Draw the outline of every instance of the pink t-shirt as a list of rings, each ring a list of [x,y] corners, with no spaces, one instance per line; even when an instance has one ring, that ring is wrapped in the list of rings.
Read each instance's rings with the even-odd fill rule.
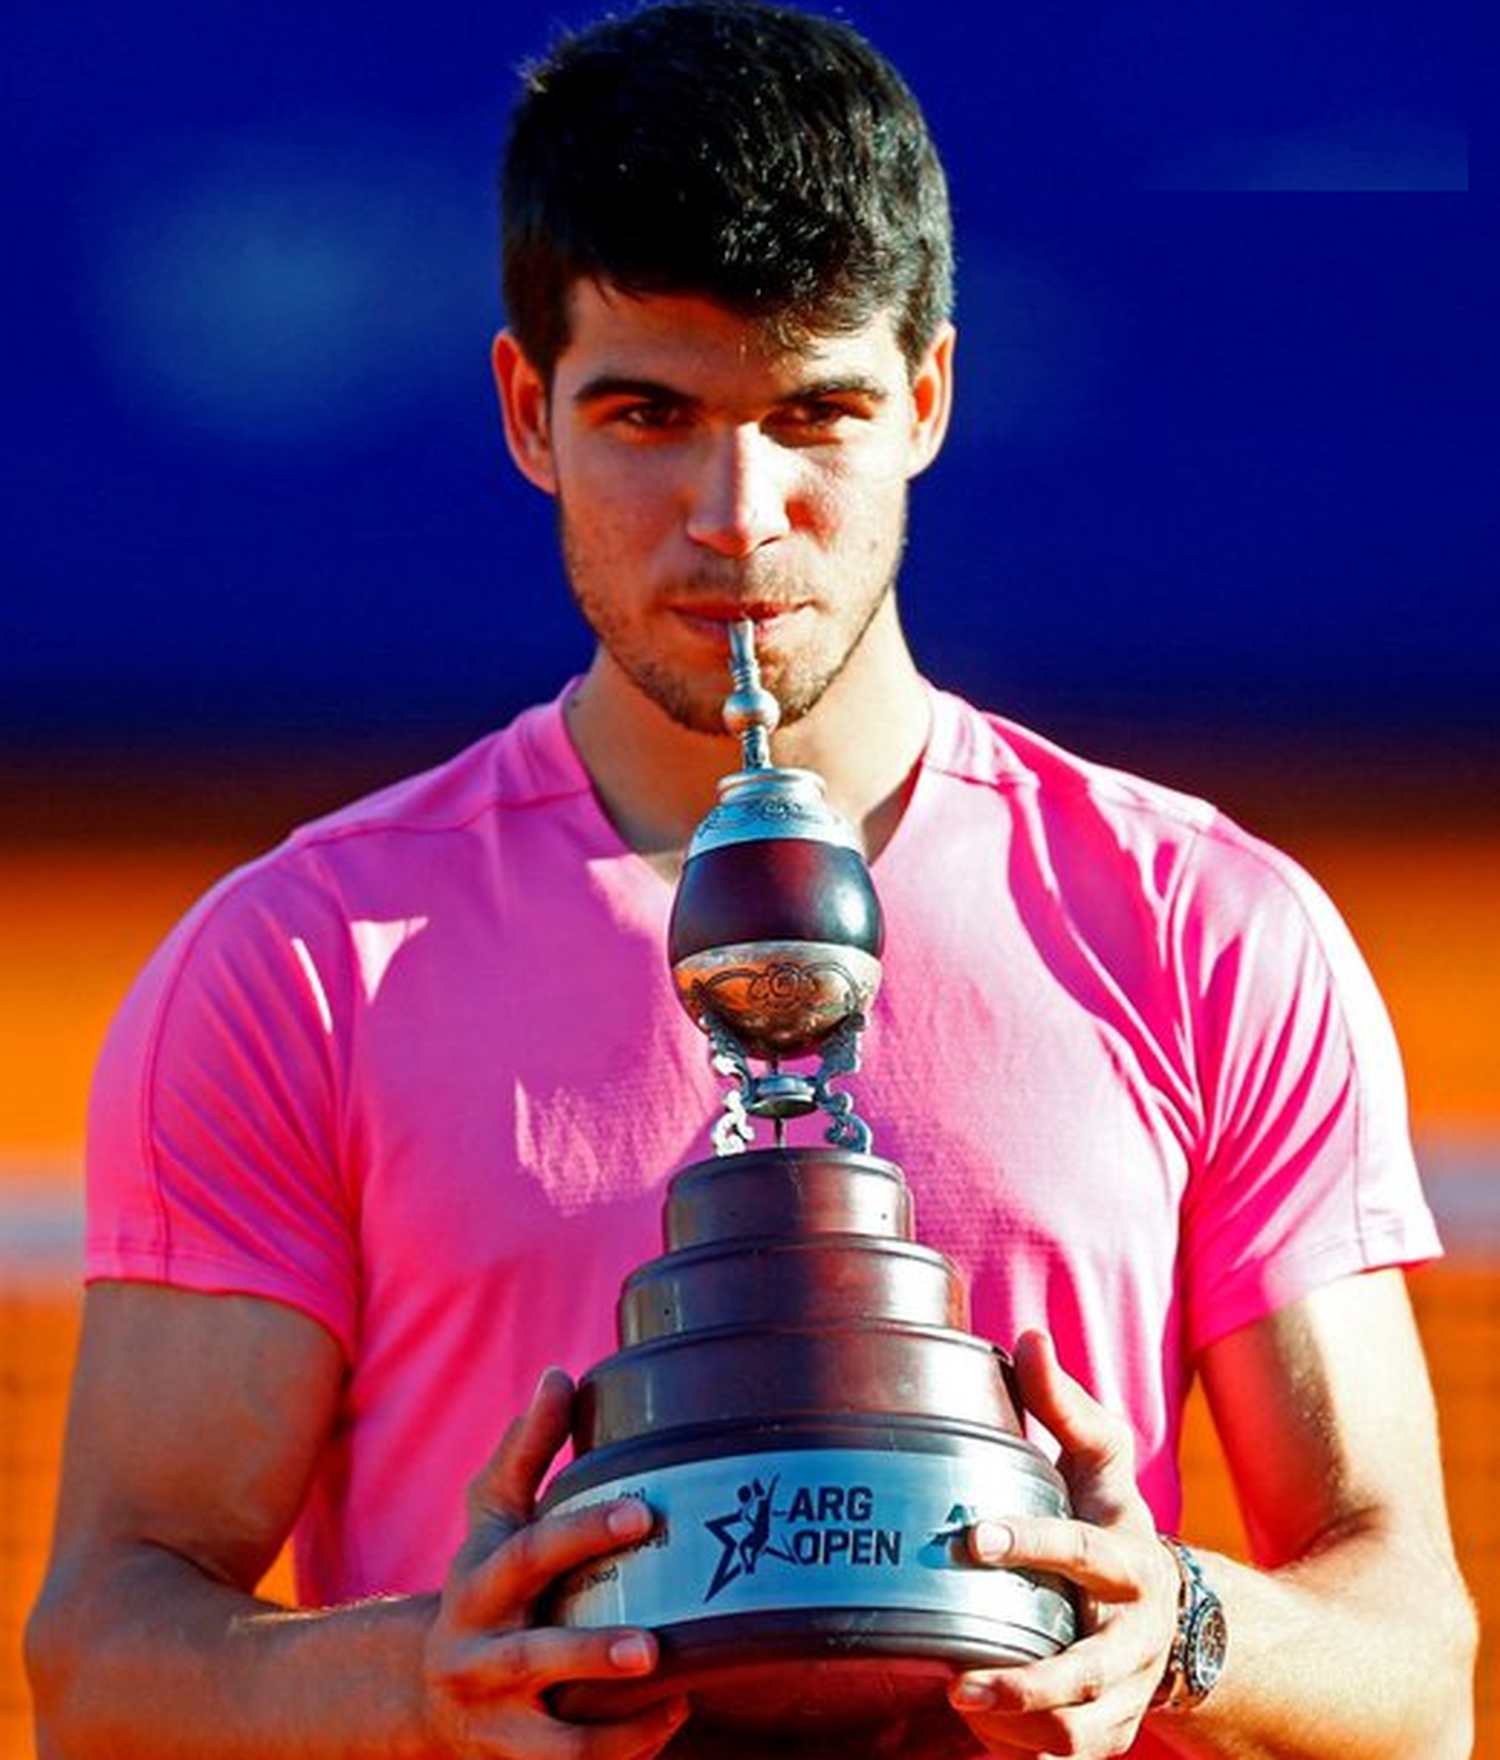
[[[463,1529],[463,1486],[552,1361],[578,1373],[614,1348],[613,1305],[625,1274],[660,1250],[661,1191],[676,1167],[706,1155],[723,1085],[672,993],[663,951],[671,888],[625,847],[602,814],[555,703],[533,709],[449,763],[311,825],[210,892],[157,953],[116,1020],[96,1081],[90,1133],[88,1274],[258,1295],[296,1306],[331,1330],[349,1360],[345,1407],[296,1534],[301,1591],[309,1603],[436,1586]],[[914,1191],[919,1238],[953,1256],[973,1292],[973,1329],[1007,1346],[1028,1323],[1052,1328],[1065,1363],[1136,1427],[1142,1486],[1164,1528],[1178,1517],[1177,1430],[1194,1354],[1217,1337],[1337,1277],[1439,1250],[1411,1161],[1397,1051],[1374,986],[1333,908],[1294,865],[1196,801],[1089,764],[936,692],[930,743],[904,820],[874,868],[888,927],[883,983],[852,1090],[880,1153],[901,1164]]]

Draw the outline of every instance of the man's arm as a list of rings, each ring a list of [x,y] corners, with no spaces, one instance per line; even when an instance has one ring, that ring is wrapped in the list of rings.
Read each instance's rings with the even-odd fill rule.
[[[1195,1710],[1146,1711],[1173,1629],[1178,1577],[1134,1488],[1127,1431],[1060,1370],[1046,1340],[1029,1337],[1017,1351],[1024,1397],[1059,1440],[1079,1522],[1020,1520],[982,1526],[975,1545],[987,1562],[1059,1570],[1080,1585],[1096,1613],[1087,1637],[1060,1655],[1026,1667],[964,1678],[954,1694],[978,1735],[994,1753],[1111,1755],[1123,1752],[1144,1714],[1151,1733],[1184,1755],[1252,1760],[1462,1760],[1471,1750],[1475,1623],[1454,1557],[1445,1508],[1432,1394],[1401,1274],[1387,1270],[1343,1280],[1210,1346],[1199,1365],[1238,1493],[1257,1566],[1200,1553],[1206,1577],[1225,1603],[1231,1639],[1219,1686]]]
[[[542,1695],[560,1680],[642,1674],[655,1665],[654,1640],[633,1631],[566,1632],[532,1627],[529,1609],[554,1576],[589,1557],[641,1538],[642,1511],[601,1505],[574,1518],[533,1521],[536,1489],[566,1433],[572,1386],[560,1373],[545,1377],[531,1408],[511,1429],[470,1490],[469,1531],[440,1594],[392,1597],[330,1610],[286,1611],[251,1593],[293,1523],[336,1412],[344,1365],[332,1336],[296,1310],[250,1297],[199,1296],[157,1286],[117,1284],[90,1291],[74,1383],[53,1560],[27,1635],[41,1760],[151,1754],[155,1760],[249,1756],[564,1755],[586,1760],[627,1760],[656,1753],[680,1721],[681,1705],[660,1706],[630,1721],[581,1730],[551,1718]]]
[[[1389,1270],[1342,1281],[1217,1343],[1202,1362],[1205,1385],[1261,1573],[1220,1559],[1209,1562],[1228,1608],[1237,1657],[1219,1687],[1196,1715],[1155,1717],[1152,1727],[1190,1754],[1442,1757],[1463,1760],[1472,1752],[1476,1621],[1455,1560],[1446,1508],[1433,1397],[1402,1275]]]

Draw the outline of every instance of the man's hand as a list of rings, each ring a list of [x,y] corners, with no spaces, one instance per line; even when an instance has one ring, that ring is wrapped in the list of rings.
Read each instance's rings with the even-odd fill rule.
[[[641,1541],[651,1529],[651,1513],[636,1500],[601,1504],[557,1518],[536,1516],[536,1496],[548,1467],[567,1437],[573,1387],[562,1371],[546,1373],[528,1410],[514,1422],[469,1490],[469,1530],[448,1574],[425,1654],[425,1679],[433,1736],[444,1752],[461,1756],[536,1756],[540,1760],[648,1760],[663,1748],[687,1716],[686,1702],[674,1699],[618,1722],[586,1725],[562,1721],[549,1710],[545,1694],[566,1681],[634,1678],[650,1673],[657,1663],[656,1641],[648,1631],[616,1628],[579,1631],[533,1624],[537,1601],[559,1576],[587,1560]]]
[[[1069,1490],[1074,1519],[1035,1517],[982,1520],[971,1529],[970,1550],[979,1564],[1045,1570],[1069,1580],[1076,1587],[1081,1637],[1058,1655],[1022,1666],[966,1673],[952,1685],[951,1701],[990,1753],[1110,1757],[1127,1751],[1163,1675],[1175,1630],[1180,1578],[1169,1552],[1158,1539],[1151,1513],[1136,1488],[1132,1441],[1127,1424],[1104,1409],[1060,1367],[1049,1336],[1029,1331],[1016,1342],[1015,1367],[1024,1406],[1055,1436],[1061,1447],[1059,1466]]]

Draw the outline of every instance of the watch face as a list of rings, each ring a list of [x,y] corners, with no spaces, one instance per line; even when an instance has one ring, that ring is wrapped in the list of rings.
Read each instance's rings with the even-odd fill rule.
[[[1218,1679],[1223,1669],[1228,1643],[1227,1625],[1221,1604],[1215,1599],[1210,1599],[1199,1608],[1192,1620],[1184,1648],[1183,1670],[1189,1692],[1195,1696],[1205,1695]]]

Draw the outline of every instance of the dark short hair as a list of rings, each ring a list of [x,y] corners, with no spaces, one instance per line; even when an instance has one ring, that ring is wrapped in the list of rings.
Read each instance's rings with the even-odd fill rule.
[[[586,278],[632,294],[681,293],[703,296],[760,322],[783,344],[853,330],[889,310],[904,357],[914,367],[952,308],[952,240],[946,181],[921,111],[901,76],[860,34],[843,23],[759,0],[660,0],[563,38],[546,59],[527,67],[502,161],[503,287],[509,323],[527,357],[548,379],[569,339],[569,295]]]

